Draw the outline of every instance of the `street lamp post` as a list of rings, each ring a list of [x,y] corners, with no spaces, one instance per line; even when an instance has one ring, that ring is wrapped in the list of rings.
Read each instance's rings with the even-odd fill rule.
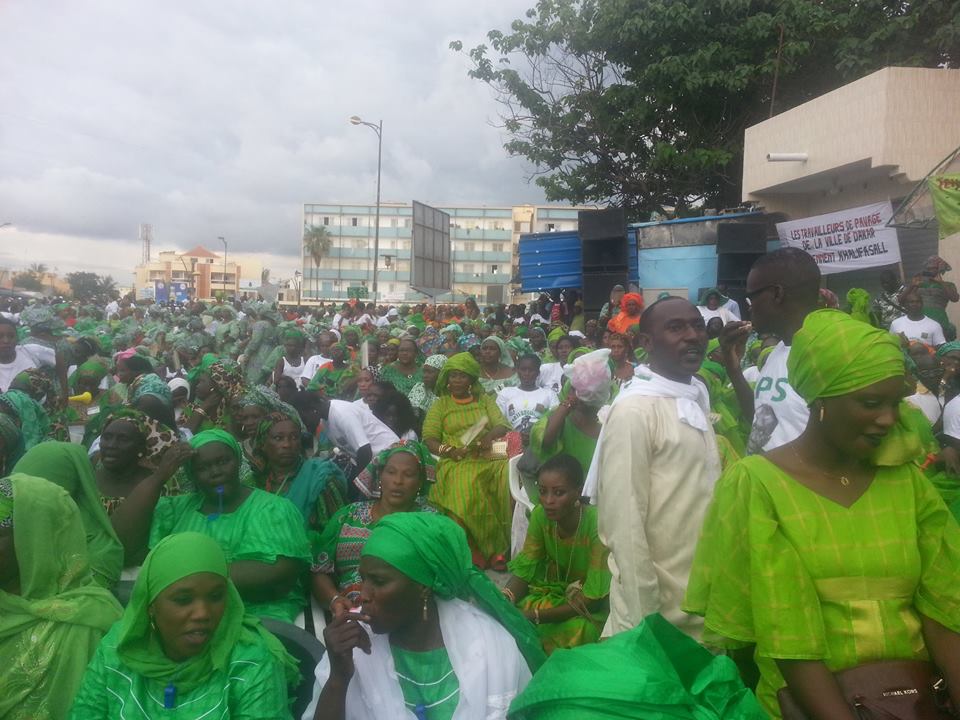
[[[297,291],[297,298],[298,312],[302,304],[302,297],[301,293],[302,283],[302,273],[300,270],[296,270],[294,274],[296,287]]]
[[[351,116],[350,123],[354,125],[364,125],[372,129],[376,134],[378,138],[377,190],[376,197],[374,252],[372,287],[373,303],[377,304],[378,290],[379,235],[380,204],[381,202],[381,171],[382,149],[382,119],[376,124],[363,121],[359,116]]]
[[[223,243],[224,249],[224,256],[223,273],[222,282],[224,294],[224,300],[228,299],[227,298],[227,291],[226,287],[227,279],[227,265],[228,243],[222,235],[217,238]]]

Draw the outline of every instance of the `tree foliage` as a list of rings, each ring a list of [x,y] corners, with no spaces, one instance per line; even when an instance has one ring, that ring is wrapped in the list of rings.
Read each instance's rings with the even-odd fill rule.
[[[312,226],[305,227],[303,239],[305,254],[310,257],[315,268],[319,268],[319,265],[323,258],[327,256],[332,248],[333,238],[325,226]],[[314,276],[315,287],[318,281]],[[315,291],[315,298],[320,294]]]
[[[70,287],[74,299],[82,302],[111,297],[116,294],[116,283],[111,276],[101,276],[96,273],[78,271],[67,274],[66,279]]]
[[[472,64],[469,75],[492,86],[502,104],[507,152],[528,159],[548,200],[607,203],[627,207],[638,220],[652,212],[683,215],[700,206],[726,207],[739,204],[744,128],[888,65],[955,66],[960,60],[960,0],[566,0],[541,0],[506,32],[490,30],[488,42],[467,51]],[[450,48],[463,52],[462,43],[453,42]]]
[[[44,290],[44,286],[41,277],[29,271],[17,273],[13,275],[14,287],[29,291],[40,292]]]

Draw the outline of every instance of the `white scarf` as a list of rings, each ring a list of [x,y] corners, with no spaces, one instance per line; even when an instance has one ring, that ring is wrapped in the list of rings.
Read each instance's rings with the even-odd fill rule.
[[[511,702],[530,680],[530,671],[513,638],[498,622],[478,608],[458,599],[448,601],[437,599],[440,626],[444,644],[459,684],[460,696],[453,720],[504,720]],[[349,684],[346,699],[346,720],[407,720],[415,717],[406,707],[395,669],[388,636],[375,634],[364,624],[371,640],[371,654],[367,655],[359,650],[354,650],[355,673]],[[303,720],[312,720],[322,687],[330,676],[329,656],[325,654],[314,672],[317,680],[311,703],[303,715]]]
[[[677,414],[680,421],[701,432],[707,432],[711,429],[709,393],[704,383],[694,378],[688,383],[673,381],[658,374],[645,365],[637,365],[633,378],[623,385],[613,402],[601,415],[603,423],[596,447],[585,482],[583,493],[595,503],[598,480],[598,460],[602,451],[606,426],[606,418],[614,406],[625,398],[635,396],[666,398],[675,398]]]

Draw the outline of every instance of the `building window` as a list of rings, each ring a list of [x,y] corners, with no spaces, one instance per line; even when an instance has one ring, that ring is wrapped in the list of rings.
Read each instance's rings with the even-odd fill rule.
[[[390,221],[390,227],[394,228],[398,227],[398,219],[396,218],[391,218]]]
[[[412,219],[410,218],[405,218],[404,221],[404,227],[409,229],[412,225]]]
[[[504,252],[504,243],[492,243],[493,251],[494,252],[500,253]]]
[[[499,270],[499,265],[491,265],[490,268],[490,273],[495,275],[498,274]]]
[[[473,242],[465,242],[464,245],[464,251],[467,252],[474,252],[475,250],[475,243]]]
[[[547,232],[551,232],[555,231],[556,227],[555,223],[548,223],[547,222],[546,227]]]
[[[521,232],[522,230],[522,223],[518,221],[514,221],[514,232]]]
[[[473,273],[474,271],[474,264],[472,263],[463,263],[463,265],[462,265],[464,273]]]
[[[367,240],[362,238],[355,238],[353,242],[354,248],[359,249],[365,249],[367,246]]]
[[[358,218],[356,217],[352,217],[351,220],[351,226],[356,227],[358,226]]]

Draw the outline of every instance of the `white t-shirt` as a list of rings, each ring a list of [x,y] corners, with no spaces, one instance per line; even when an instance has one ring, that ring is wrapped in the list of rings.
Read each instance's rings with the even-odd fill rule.
[[[755,385],[758,381],[760,376],[760,369],[754,365],[750,366],[743,370],[743,374],[744,378],[747,382]]]
[[[733,315],[724,307],[720,307],[715,310],[712,310],[705,306],[696,306],[706,323],[711,319],[717,317],[721,319],[725,325],[734,320]]]
[[[741,320],[741,312],[740,307],[738,302],[732,298],[729,298],[726,303],[721,307],[731,314],[735,320]]]
[[[351,401],[350,406],[358,408],[361,414],[363,430],[369,441],[374,455],[388,448],[400,440],[396,433],[378,418],[373,413],[369,406],[365,404],[359,405]]]
[[[542,364],[538,378],[538,386],[542,388],[548,389],[555,393],[559,393],[562,387],[563,377],[562,365],[558,362]]]
[[[326,426],[329,439],[340,450],[354,457],[360,448],[371,443],[364,428],[363,411],[352,403],[332,398]]]
[[[324,365],[333,361],[321,355],[314,355],[305,361],[300,377],[301,385],[305,387],[313,378],[319,368]]]
[[[931,318],[925,317],[917,321],[910,320],[908,316],[902,316],[892,321],[890,331],[895,334],[903,334],[911,341],[917,341],[930,346],[936,347],[946,343],[941,324]]]
[[[0,363],[0,392],[7,392],[11,383],[19,373],[29,369],[41,367],[41,364],[38,359],[30,350],[23,346],[17,346],[15,349],[15,355],[14,360],[10,363]]]
[[[809,411],[804,400],[789,385],[787,375],[787,360],[791,349],[781,341],[771,352],[761,370],[754,392],[755,411],[747,452],[753,454],[771,450],[797,438],[805,429],[809,416]]]
[[[943,412],[943,430],[944,434],[954,439],[960,440],[960,394],[945,405]]]
[[[522,390],[518,387],[505,387],[497,395],[496,404],[515,430],[526,431],[545,413],[558,405],[558,396],[552,389],[544,388],[537,388],[531,391]]]
[[[905,398],[907,402],[921,410],[932,425],[935,424],[943,412],[943,407],[939,398],[918,383],[917,390],[919,391],[910,396]]]

